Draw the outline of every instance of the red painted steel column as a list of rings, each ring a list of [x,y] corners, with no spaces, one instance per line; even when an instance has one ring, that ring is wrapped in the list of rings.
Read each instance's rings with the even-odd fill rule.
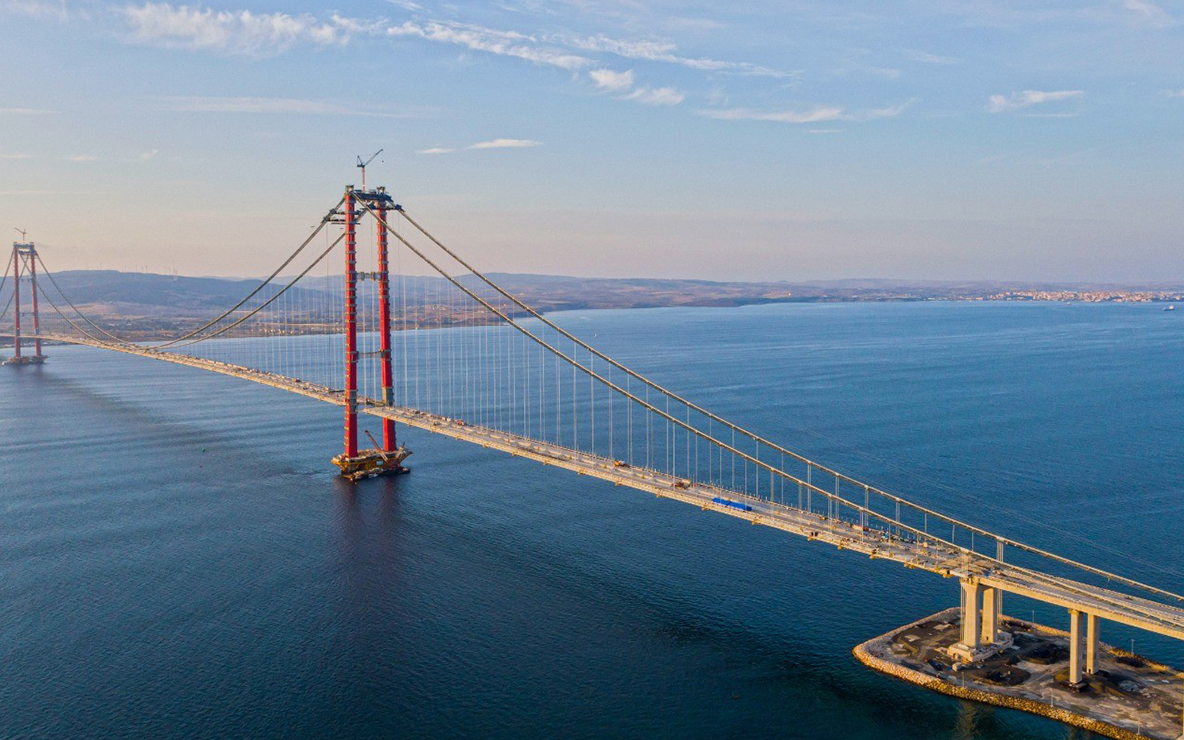
[[[377,211],[377,237],[380,307],[381,374],[383,398],[383,403],[388,406],[393,405],[393,378],[391,336],[390,290],[389,279],[388,238],[386,227],[388,211],[384,202],[380,202]],[[396,429],[394,420],[383,418],[383,449],[388,452],[397,449]]]
[[[36,357],[42,357],[38,304],[35,248],[31,247],[30,252],[27,258],[28,262],[31,280],[31,295],[33,318],[33,326],[35,337],[34,344]]]
[[[15,358],[21,358],[21,333],[20,318],[21,304],[19,287],[20,285],[20,269],[19,254],[15,244],[13,250],[14,295],[14,342]]]
[[[344,200],[345,218],[345,302],[344,311],[345,333],[345,388],[346,400],[345,423],[345,457],[353,458],[358,456],[357,411],[357,320],[356,288],[357,290],[355,199],[352,186],[347,186]]]

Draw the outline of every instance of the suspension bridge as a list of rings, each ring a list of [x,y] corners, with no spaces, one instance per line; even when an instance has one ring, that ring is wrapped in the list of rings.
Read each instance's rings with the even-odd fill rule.
[[[53,344],[70,344],[123,353],[245,379],[341,407],[344,418],[344,445],[332,462],[351,480],[404,472],[409,451],[399,438],[399,426],[424,430],[743,520],[961,582],[957,641],[947,649],[954,665],[972,665],[1011,646],[1011,636],[1003,628],[1002,593],[1065,608],[1069,629],[1067,686],[1085,686],[1099,667],[1099,619],[1184,640],[1184,596],[1024,543],[937,511],[839,472],[735,424],[618,362],[508,292],[431,233],[382,188],[350,188],[267,278],[245,284],[243,299],[187,330],[152,338],[122,336],[81,310],[49,270],[33,242],[16,242],[0,288],[0,336],[13,339],[9,366],[41,366]],[[359,414],[378,417],[382,434],[367,449],[360,446]]]

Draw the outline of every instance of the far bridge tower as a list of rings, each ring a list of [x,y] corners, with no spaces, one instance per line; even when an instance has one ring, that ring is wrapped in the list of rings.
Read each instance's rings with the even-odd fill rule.
[[[21,231],[22,241],[13,242],[11,265],[13,280],[13,340],[14,354],[3,363],[10,365],[39,365],[45,362],[46,358],[42,351],[40,328],[36,264],[38,259],[34,242],[24,240],[26,232]],[[22,311],[21,280],[27,280],[31,299],[33,345],[34,355],[24,355],[23,346],[21,316]]]

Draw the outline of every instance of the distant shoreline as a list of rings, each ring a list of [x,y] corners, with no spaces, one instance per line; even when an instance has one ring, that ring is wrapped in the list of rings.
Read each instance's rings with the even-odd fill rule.
[[[853,280],[814,282],[733,282],[639,278],[582,278],[562,276],[495,273],[488,276],[508,292],[540,312],[689,307],[724,308],[770,304],[932,302],[1184,303],[1184,289],[1162,287],[1122,288],[1098,284],[1031,284],[988,282]],[[234,304],[259,283],[254,280],[192,277],[110,271],[66,271],[55,278],[79,309],[112,333],[132,341],[152,341],[185,333]],[[401,276],[391,278],[392,304],[400,308],[392,326],[395,330],[480,325],[498,320],[437,277]],[[314,277],[288,288],[284,301],[263,310],[251,321],[252,333],[279,336],[333,332],[339,320],[344,281],[335,277]],[[266,287],[244,310],[252,309],[282,289],[284,284],[278,281]],[[457,277],[462,284],[482,294],[493,292],[471,275]],[[366,281],[359,286],[359,299],[364,307],[369,294],[372,303],[374,283]],[[286,307],[298,306],[299,319],[277,310]],[[52,325],[59,318],[43,310],[42,320]],[[495,300],[508,310],[508,302],[499,297]]]
[[[1070,303],[1088,305],[1156,305],[1171,303],[1167,300],[1145,301],[1071,301],[1040,299],[911,298],[890,298],[868,299],[821,297],[802,297],[760,301],[739,302],[722,305],[689,304],[669,305],[595,306],[566,306],[538,310],[540,314],[547,315],[572,312],[673,309],[686,308],[714,308],[721,309],[776,305],[825,305],[867,303],[885,304],[946,303],[992,303],[1053,305]],[[155,320],[141,317],[110,316],[101,325],[124,339],[138,343],[147,343],[169,340],[203,322],[197,317],[176,317],[168,321],[175,327],[171,332],[161,328]],[[323,322],[304,325],[286,325],[263,334],[250,328],[240,333],[224,333],[220,338],[231,339],[330,335],[341,334],[340,326],[327,327]],[[501,321],[491,315],[478,319],[425,321],[421,323],[396,322],[392,327],[393,332],[500,325]],[[57,317],[42,317],[43,331],[53,334]],[[13,345],[10,337],[1,337],[0,348],[9,348]],[[514,318],[527,317],[526,312],[513,313]],[[25,343],[32,342],[26,331]],[[50,344],[57,344],[51,340],[46,340]]]

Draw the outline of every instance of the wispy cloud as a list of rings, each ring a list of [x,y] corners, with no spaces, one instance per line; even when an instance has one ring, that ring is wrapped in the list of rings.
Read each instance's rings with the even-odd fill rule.
[[[652,88],[642,87],[627,95],[623,99],[632,100],[646,105],[665,106],[679,105],[685,98],[684,94],[671,87]]]
[[[672,87],[634,87],[634,78],[632,70],[624,72],[617,72],[606,68],[590,70],[589,75],[598,89],[621,94],[616,97],[620,100],[631,100],[645,105],[662,106],[672,106],[680,104],[685,98],[685,94]]]
[[[485,149],[514,148],[527,148],[541,146],[543,142],[534,140],[526,139],[497,138],[497,139],[479,142],[469,146],[468,149],[480,150]]]
[[[116,163],[139,162],[147,162],[157,157],[160,152],[156,149],[136,153],[120,153],[101,156],[87,153],[78,153],[58,158],[62,161],[79,164],[83,164],[95,162],[111,162]],[[28,154],[8,155],[0,155],[0,159],[26,159],[30,158]]]
[[[260,57],[279,53],[299,44],[323,47],[348,45],[354,37],[414,38],[575,72],[586,69],[595,87],[623,99],[654,106],[675,106],[685,101],[686,94],[671,86],[637,86],[632,69],[620,72],[597,64],[596,55],[613,55],[625,58],[678,65],[702,71],[784,78],[795,75],[750,63],[677,54],[677,46],[669,41],[616,39],[604,35],[576,37],[561,34],[535,35],[456,21],[410,19],[394,26],[385,20],[365,21],[333,14],[327,20],[307,14],[257,13],[248,10],[218,11],[202,7],[149,0],[143,4],[119,6],[116,10],[129,26],[128,40],[134,43]],[[276,98],[205,98],[169,98],[170,109],[191,112],[288,113],[409,117],[402,114],[323,101]],[[13,0],[17,2],[44,2],[48,0]]]
[[[575,37],[568,40],[569,44],[578,49],[589,52],[609,53],[625,58],[670,63],[704,71],[736,73],[757,76],[763,76],[780,78],[793,77],[794,73],[785,72],[746,62],[739,62],[681,56],[675,53],[677,48],[675,44],[665,41],[616,39],[602,35],[583,37]]]
[[[908,108],[912,101],[882,108],[850,112],[839,106],[817,105],[811,108],[791,110],[771,111],[763,111],[746,108],[706,109],[699,111],[701,115],[720,120],[753,121],[761,121],[796,124],[806,124],[830,121],[864,121],[896,117]]]
[[[44,109],[26,108],[13,107],[11,108],[0,108],[0,115],[44,115],[54,113],[54,111]]]
[[[438,155],[449,154],[461,151],[470,150],[511,149],[531,148],[541,146],[543,142],[530,139],[497,138],[490,140],[482,141],[463,147],[435,147],[419,150],[415,153],[423,155]]]
[[[829,134],[836,134],[842,131],[839,129],[809,129],[806,133],[822,135]]]
[[[1171,90],[1165,91],[1165,95],[1170,98],[1184,98],[1184,88],[1179,90]]]
[[[1021,92],[1015,92],[1007,96],[999,94],[990,96],[987,107],[988,112],[996,113],[1015,110],[1041,104],[1066,100],[1084,95],[1084,91],[1080,90],[1048,91],[1026,90]]]
[[[1126,9],[1132,12],[1145,23],[1159,27],[1166,27],[1174,24],[1172,17],[1165,11],[1157,5],[1147,0],[1124,0],[1123,5]]]
[[[897,117],[913,104],[914,100],[911,100],[898,104],[881,108],[871,109],[849,115],[846,120],[873,120]]]
[[[31,159],[32,155],[25,153],[0,153],[0,160],[24,160]]]
[[[344,116],[362,116],[388,118],[418,118],[418,114],[351,105],[322,100],[306,99],[254,97],[228,97],[172,96],[161,99],[168,110],[180,112],[215,113],[327,115]]]
[[[942,65],[953,65],[961,63],[962,60],[954,57],[944,56],[934,54],[919,50],[905,50],[901,52],[903,57],[911,61],[929,64]]]
[[[602,35],[583,37],[554,34],[542,36],[450,20],[408,20],[396,25],[383,20],[366,21],[334,14],[326,20],[308,14],[256,13],[249,10],[217,11],[204,7],[148,1],[141,5],[126,5],[117,9],[129,25],[130,39],[137,43],[255,56],[275,55],[301,43],[319,46],[345,46],[356,36],[413,37],[483,53],[518,58],[532,63],[574,71],[592,67],[597,61],[588,53],[609,54],[631,59],[670,63],[704,71],[784,78],[793,74],[750,63],[684,56],[676,53],[676,44],[664,41],[617,39]],[[8,0],[23,3],[44,2],[48,0]],[[403,5],[415,12],[422,10],[416,4]]]
[[[816,106],[809,109],[774,111],[760,111],[747,108],[709,109],[700,111],[701,115],[720,120],[768,121],[786,123],[801,124],[840,120],[843,115],[843,108],[833,106]]]
[[[329,21],[320,21],[308,14],[292,15],[285,13],[255,13],[249,10],[229,11],[216,11],[206,8],[150,2],[140,5],[130,5],[119,9],[129,26],[132,41],[151,45],[216,51],[231,54],[262,56],[281,52],[298,43],[309,43],[320,46],[341,45],[347,43],[351,35],[366,29],[365,23],[333,15]]]
[[[75,19],[90,16],[86,11],[76,6],[71,7],[63,0],[3,0],[0,4],[0,12],[11,13],[41,20],[50,20],[65,22]]]
[[[617,92],[629,90],[634,86],[633,70],[618,72],[606,68],[590,70],[589,75],[597,88],[611,92]]]
[[[582,69],[592,64],[594,60],[559,48],[539,44],[534,37],[516,32],[493,29],[474,25],[433,21],[422,23],[408,21],[400,25],[387,28],[385,32],[388,36],[413,36],[437,42],[459,45],[468,49],[497,55],[514,57],[538,64],[553,66],[568,70]]]
[[[853,58],[847,59],[833,69],[831,73],[837,76],[867,77],[888,80],[899,79],[902,73],[900,69],[876,66],[865,62],[861,59],[867,53],[857,53]]]

